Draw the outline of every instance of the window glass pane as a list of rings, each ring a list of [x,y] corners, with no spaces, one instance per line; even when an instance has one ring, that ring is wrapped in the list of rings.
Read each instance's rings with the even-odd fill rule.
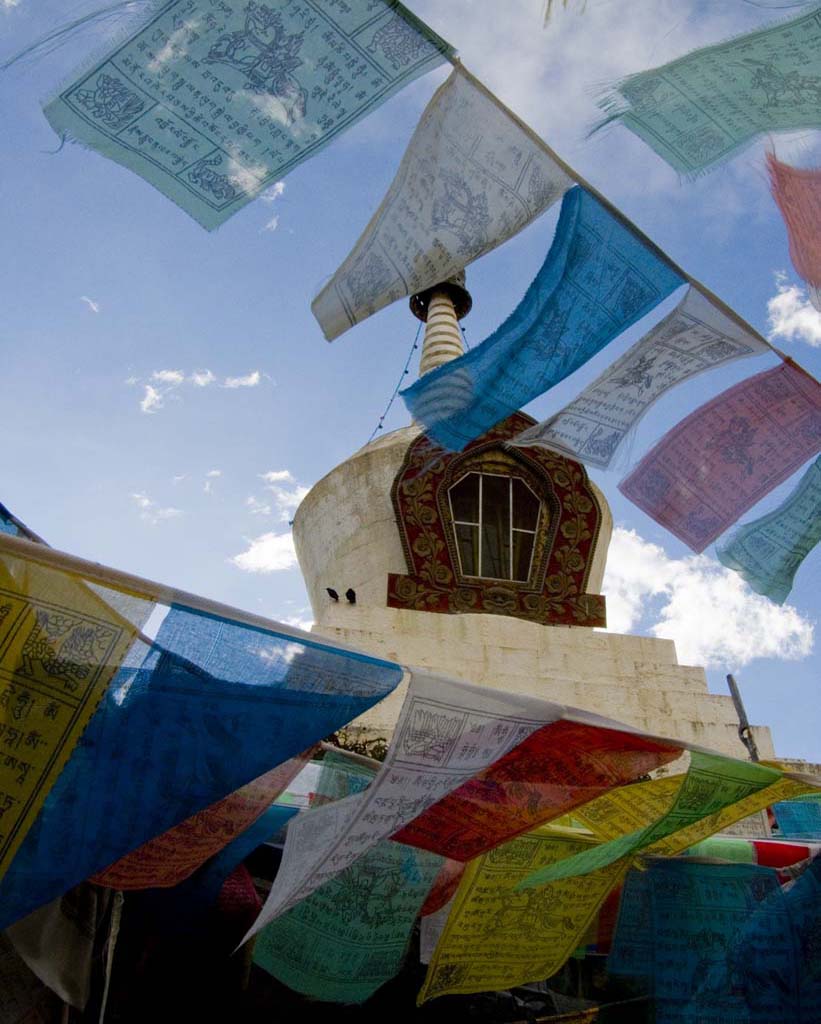
[[[513,535],[513,579],[519,581],[528,581],[532,552],[535,538],[535,534],[519,532],[514,530]]]
[[[499,579],[510,579],[510,478],[484,475],[482,483],[482,555],[481,576]]]
[[[512,482],[513,492],[513,527],[526,530],[535,530],[537,525],[539,510],[539,501],[527,485],[519,479],[513,478]]]
[[[479,527],[461,524],[457,524],[455,528],[461,564],[461,570],[464,575],[478,576],[478,543]]]
[[[450,488],[450,496],[453,518],[457,521],[464,521],[478,523],[479,519],[479,474],[470,474]]]

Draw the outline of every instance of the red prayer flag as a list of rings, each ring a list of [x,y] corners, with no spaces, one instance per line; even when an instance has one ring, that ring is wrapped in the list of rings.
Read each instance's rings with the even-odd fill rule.
[[[508,753],[422,813],[392,837],[399,842],[425,849],[459,861],[467,861],[538,825],[566,813],[615,786],[631,783],[650,771],[679,757],[681,747],[635,734],[564,720],[543,726]]]
[[[789,360],[777,367],[744,380],[697,409],[664,436],[619,485],[620,491],[630,500],[695,551],[700,552],[775,487],[821,450],[821,385]]]
[[[773,154],[767,154],[772,193],[784,219],[788,235],[791,260],[798,274],[807,282],[816,286],[821,286],[821,168],[801,169],[779,162]]]

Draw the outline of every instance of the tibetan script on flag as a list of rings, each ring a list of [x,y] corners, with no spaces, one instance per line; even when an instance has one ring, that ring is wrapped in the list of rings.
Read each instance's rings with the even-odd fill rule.
[[[821,11],[817,7],[810,12],[720,44],[698,50],[664,66],[628,77],[601,104],[611,119],[617,117],[675,169],[687,175],[695,175],[728,158],[761,133],[821,127]]]
[[[765,344],[733,321],[698,292],[691,288],[675,309],[556,415],[519,435],[512,444],[519,446],[542,446],[600,468],[607,469],[625,437],[659,398],[679,383],[732,360],[766,351]]]
[[[466,265],[513,236],[563,195],[573,182],[535,137],[518,124],[493,96],[461,67],[457,67],[426,108],[385,198],[353,250],[312,304],[313,312],[329,341],[394,301],[430,287],[462,270]]]
[[[469,442],[522,406],[566,378],[621,333],[644,316],[684,282],[663,257],[586,190],[576,186],[565,195],[553,242],[541,268],[518,307],[495,332],[465,355],[426,374],[401,394],[412,414],[433,440],[449,450],[462,450]]]
[[[789,361],[737,384],[699,408],[666,434],[619,486],[622,494],[698,553],[702,551],[760,499],[821,450],[821,386]]]
[[[803,561],[821,539],[821,459],[818,459],[806,472],[795,489],[779,507],[756,521],[743,525],[726,540],[719,543],[716,548],[717,557],[723,564],[739,573],[757,593],[765,595],[780,605],[785,601],[792,587],[795,574]]]
[[[152,5],[147,22],[106,57],[78,77],[44,108],[53,130],[81,142],[139,174],[209,230],[219,226],[245,204],[409,82],[445,61],[451,48],[395,0],[177,0]]]

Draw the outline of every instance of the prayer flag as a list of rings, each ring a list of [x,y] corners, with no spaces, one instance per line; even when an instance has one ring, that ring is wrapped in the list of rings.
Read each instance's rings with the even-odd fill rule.
[[[257,937],[254,948],[254,962],[294,990],[318,999],[346,1003],[363,1002],[401,969],[415,921],[443,861],[440,857],[384,839],[357,861],[290,910],[267,925]],[[327,765],[323,759],[324,789],[340,790],[331,777],[338,774],[343,788],[357,779],[366,787],[374,775],[372,767],[334,756]],[[293,840],[290,833],[286,841],[286,853]],[[302,812],[308,818],[314,811]]]
[[[783,773],[761,765],[694,751],[691,755],[691,764],[670,799],[668,787],[658,786],[658,792],[666,794],[659,800],[661,815],[642,828],[625,834],[617,822],[618,835],[607,842],[584,853],[532,874],[521,883],[521,888],[530,888],[563,878],[586,874],[643,851],[672,855],[752,812],[771,803],[776,786],[783,780]],[[585,824],[585,807],[573,814]],[[628,787],[620,796],[629,803],[632,795]],[[722,812],[731,810],[735,817],[722,817]],[[610,794],[603,799],[605,806],[619,806],[608,802]],[[641,816],[640,803],[633,807]]]
[[[0,696],[2,805],[2,866],[7,869],[0,885],[0,928],[8,924],[295,755],[371,707],[399,683],[403,671],[397,665],[320,642],[294,630],[215,605],[212,612],[190,605],[194,598],[79,561],[25,541],[0,535]],[[169,605],[155,640],[136,635],[162,595]]]
[[[512,442],[516,447],[542,446],[603,469],[608,469],[622,441],[657,400],[678,384],[699,374],[738,358],[767,351],[765,343],[739,325],[691,286],[677,307],[557,414],[525,431]]]
[[[677,171],[692,177],[725,160],[764,132],[792,131],[805,128],[821,128],[821,106],[818,99],[821,77],[821,10],[817,7],[787,22],[779,21],[762,29],[713,46],[700,49],[659,68],[638,73],[623,80],[601,104],[611,120],[618,118]]]
[[[195,814],[167,832],[148,841],[91,878],[96,884],[123,891],[138,889],[177,886],[251,826],[267,809],[303,767],[309,751],[296,758],[292,758],[209,807]]]
[[[630,500],[695,551],[700,552],[765,495],[821,450],[821,385],[789,360],[781,365],[740,382],[697,409],[665,435],[618,487]]]
[[[560,198],[573,182],[540,139],[520,124],[485,87],[459,64],[425,109],[388,192],[354,248],[312,304],[313,312],[329,341],[392,302],[424,290],[458,273],[469,263],[509,239]]]
[[[779,834],[785,838],[794,839],[821,840],[821,800],[817,799],[791,800],[773,804],[773,809],[779,828]]]
[[[564,707],[526,695],[507,693],[414,671],[383,767],[366,790],[333,803],[328,803],[292,821],[281,866],[262,912],[245,940],[339,874],[384,839],[388,839],[441,798],[504,755],[546,723],[559,720],[565,713]]]
[[[451,57],[451,48],[396,0],[219,0],[167,0],[152,4],[143,24],[103,59],[80,74],[45,107],[45,115],[56,132],[74,139],[140,175],[208,229],[216,228],[256,196],[411,81]]]
[[[565,194],[554,239],[544,264],[516,310],[495,332],[465,355],[426,374],[401,394],[414,418],[424,425],[430,438],[449,450],[459,450],[504,418],[570,375],[623,331],[644,316],[684,282],[666,259],[598,200],[579,186]]]
[[[792,589],[795,574],[803,561],[821,539],[821,459],[817,459],[806,472],[794,490],[781,505],[763,517],[742,526],[727,539],[717,543],[716,556],[722,564],[739,573],[756,593],[765,595],[778,604],[783,604]]]
[[[398,841],[430,850],[458,861],[467,861],[546,821],[555,818],[617,786],[636,781],[641,776],[680,757],[683,748],[672,743],[656,741],[635,733],[615,731],[595,725],[563,720],[542,727],[501,758],[422,813],[393,837]]]
[[[517,892],[517,884],[536,870],[588,848],[594,840],[551,826],[544,826],[485,853],[468,864],[432,956],[418,1002],[447,994],[502,990],[548,978],[564,964],[578,946],[601,904],[627,871],[627,864],[615,863],[588,877],[566,879],[539,889]]]
[[[811,285],[810,298],[818,309],[817,289],[821,284],[821,243],[818,236],[821,231],[821,168],[803,169],[790,166],[777,160],[774,154],[768,152],[767,159],[772,193],[784,219],[788,235],[791,260],[798,274]]]

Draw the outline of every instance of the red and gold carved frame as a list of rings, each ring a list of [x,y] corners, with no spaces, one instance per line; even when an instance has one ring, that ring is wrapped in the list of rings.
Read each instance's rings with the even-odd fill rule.
[[[605,597],[585,592],[600,527],[601,510],[582,464],[541,448],[508,448],[503,444],[536,422],[522,413],[514,413],[459,453],[444,452],[422,435],[411,444],[392,488],[392,498],[408,570],[408,574],[388,574],[388,607],[444,613],[496,613],[537,622],[594,627],[606,625]],[[448,494],[450,487],[470,471],[514,475],[523,478],[544,503],[535,540],[531,572],[527,582],[462,577],[452,524]]]

